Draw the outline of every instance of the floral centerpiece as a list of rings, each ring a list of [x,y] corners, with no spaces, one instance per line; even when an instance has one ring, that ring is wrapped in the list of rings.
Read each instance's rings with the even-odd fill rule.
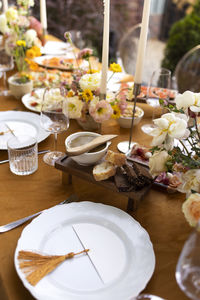
[[[101,123],[112,118],[115,119],[119,117],[123,113],[126,108],[127,104],[125,100],[118,95],[111,92],[107,93],[106,99],[100,99],[100,91],[99,91],[101,75],[99,70],[93,70],[89,62],[89,66],[88,70],[79,68],[73,73],[73,79],[71,84],[62,83],[62,87],[64,87],[66,92],[65,94],[67,101],[68,106],[69,118],[76,119],[84,123],[88,122],[88,117],[93,119],[97,123]],[[84,59],[90,62],[89,57],[93,55],[93,49],[86,48],[79,52],[76,58],[79,59]],[[110,68],[112,74],[108,80],[109,81],[114,74],[114,73],[122,71],[121,66],[115,63],[111,63]],[[68,42],[72,43],[69,33],[66,33],[65,36]]]
[[[150,172],[155,177],[157,182],[161,182],[186,194],[186,200],[183,204],[183,211],[188,222],[192,225],[196,224],[200,217],[200,138],[198,118],[200,111],[200,93],[195,93],[187,91],[182,94],[177,95],[175,99],[175,105],[164,105],[168,110],[169,112],[154,120],[155,127],[150,134],[153,138],[152,143],[153,148],[151,150],[153,154],[149,161]]]
[[[17,7],[10,7],[4,14],[0,15],[0,30],[3,35],[4,39],[4,44],[7,54],[13,56],[18,72],[17,79],[16,79],[18,83],[25,83],[31,80],[31,77],[27,73],[29,66],[34,62],[30,61],[35,57],[41,55],[40,49],[41,43],[37,36],[37,32],[33,27],[33,17],[29,16],[29,11],[30,7],[34,6],[34,0],[17,0]]]

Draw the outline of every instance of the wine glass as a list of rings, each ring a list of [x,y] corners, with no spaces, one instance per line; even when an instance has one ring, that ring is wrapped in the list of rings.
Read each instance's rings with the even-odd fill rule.
[[[176,280],[179,286],[184,293],[190,298],[194,300],[199,300],[200,298],[200,219],[195,229],[191,234],[188,239],[185,243],[179,258],[176,268]]]
[[[156,108],[160,107],[160,101],[161,101],[166,104],[169,100],[170,91],[171,85],[171,71],[167,69],[163,68],[158,68],[160,69],[155,70],[152,75],[147,89],[146,103],[152,107],[153,107],[152,121],[154,119],[155,113]],[[145,133],[149,134],[155,127],[153,123],[153,122],[150,124],[146,124],[141,127],[142,131]]]
[[[144,295],[143,293],[137,296],[138,297],[131,299],[134,300],[164,300],[164,299],[154,295],[148,294],[145,293]]]
[[[0,91],[0,95],[8,96],[10,93],[7,87],[7,79],[6,72],[13,69],[14,68],[13,57],[8,55],[5,50],[5,49],[1,47],[0,50],[0,72],[2,72],[3,76],[3,87]]]
[[[45,154],[43,158],[44,162],[52,166],[54,166],[56,160],[64,155],[64,153],[59,151],[57,151],[57,134],[67,130],[69,126],[68,109],[67,111],[66,99],[61,93],[60,89],[58,88],[46,88],[44,92],[42,104],[40,117],[41,125],[45,130],[50,132],[54,134],[54,151],[49,152]]]

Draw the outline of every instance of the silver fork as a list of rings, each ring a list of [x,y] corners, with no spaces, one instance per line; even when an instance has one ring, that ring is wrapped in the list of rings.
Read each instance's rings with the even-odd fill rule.
[[[7,224],[5,225],[0,226],[0,233],[6,232],[15,228],[19,226],[38,215],[42,213],[45,209],[29,216],[23,218]],[[68,203],[75,201],[79,200],[77,199],[79,198],[75,195],[71,195],[69,198],[63,201],[56,205],[60,205]]]

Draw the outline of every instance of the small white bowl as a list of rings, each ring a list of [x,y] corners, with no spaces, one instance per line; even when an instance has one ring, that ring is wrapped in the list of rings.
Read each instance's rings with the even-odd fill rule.
[[[106,153],[111,142],[107,141],[106,144],[105,148],[97,152],[86,153],[76,156],[71,156],[72,159],[79,164],[85,166],[92,165],[98,162]],[[97,137],[101,135],[100,134],[92,132],[88,132],[86,131],[84,132],[79,132],[72,134],[66,138],[65,142],[66,150],[69,146],[71,141],[79,136],[89,135]]]
[[[118,118],[117,121],[120,126],[120,127],[125,128],[131,128],[132,117],[126,116],[122,116]],[[135,116],[134,121],[134,125],[137,125],[141,120],[144,114],[144,112],[140,107],[136,107],[136,109],[140,112],[138,116]]]

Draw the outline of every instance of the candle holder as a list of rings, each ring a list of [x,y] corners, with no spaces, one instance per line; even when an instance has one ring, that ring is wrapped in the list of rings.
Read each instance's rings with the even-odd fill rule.
[[[124,141],[119,143],[117,146],[120,152],[127,153],[129,151],[130,151],[132,145],[132,137],[134,124],[135,114],[137,98],[138,95],[140,94],[141,84],[134,83],[134,91],[133,89],[134,99],[133,111],[131,125],[129,139],[129,141]]]
[[[47,28],[43,28],[42,31],[42,44],[45,45],[46,41],[46,37],[48,33]]]

